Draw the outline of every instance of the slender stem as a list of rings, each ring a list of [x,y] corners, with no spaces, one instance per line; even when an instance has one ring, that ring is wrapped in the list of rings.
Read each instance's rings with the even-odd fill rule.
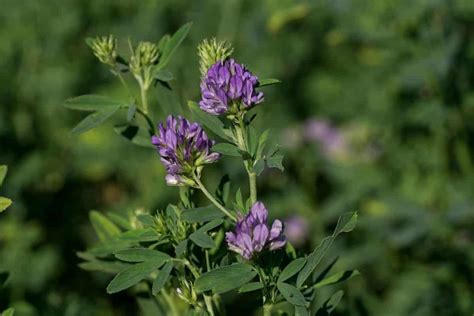
[[[143,82],[141,80],[139,81],[140,85],[140,90],[142,102],[143,112],[147,114],[148,114],[148,103],[147,94],[147,90],[144,86]]]
[[[203,295],[207,310],[210,316],[215,316],[212,304],[212,297],[205,295]]]
[[[154,135],[156,133],[156,129],[154,124],[150,117],[149,117],[147,113],[146,113],[142,110],[139,108],[137,108],[137,112],[142,115],[148,124],[151,131]]]
[[[244,165],[249,177],[249,187],[251,203],[254,204],[257,200],[257,193],[256,174],[253,170],[252,164],[252,160],[248,161],[244,160]],[[245,126],[244,122],[243,117],[238,117],[238,124],[235,128],[235,134],[237,141],[237,146],[242,150],[248,152],[248,145],[244,136]]]
[[[233,215],[223,206],[214,198],[204,186],[200,180],[196,175],[194,175],[194,179],[196,182],[199,188],[209,200],[225,214],[231,219],[234,221],[236,221],[236,217]]]
[[[272,312],[272,309],[273,305],[271,304],[267,304],[263,306],[264,316],[271,316]]]
[[[249,178],[250,191],[250,195],[252,206],[257,200],[257,196],[256,177],[256,173],[254,172],[248,172]]]
[[[210,267],[209,252],[206,248],[205,253],[206,263],[207,271],[210,271],[211,270]]]

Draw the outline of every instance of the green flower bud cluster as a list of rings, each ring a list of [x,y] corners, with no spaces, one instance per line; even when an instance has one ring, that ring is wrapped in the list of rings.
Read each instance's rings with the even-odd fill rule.
[[[175,243],[178,243],[186,238],[189,227],[187,223],[180,220],[179,216],[169,216],[169,213],[172,212],[177,215],[178,209],[172,206],[173,210],[169,209],[164,213],[159,211],[155,217],[155,223],[153,227],[160,235],[166,236]]]
[[[153,78],[153,69],[154,65],[158,62],[160,54],[158,46],[154,43],[148,42],[140,42],[133,52],[130,61],[129,66],[131,71],[137,80],[142,82],[144,90],[147,90],[150,86],[152,82]]]
[[[88,45],[92,50],[94,55],[103,63],[112,67],[115,67],[116,61],[118,55],[116,50],[117,46],[117,39],[112,35],[107,36],[98,37],[91,39],[91,38],[86,41]]]
[[[232,54],[234,49],[230,43],[225,41],[217,41],[215,37],[209,40],[205,38],[198,47],[198,54],[200,58],[200,71],[202,76],[206,76],[205,75],[210,67],[217,62],[223,60],[227,58]]]

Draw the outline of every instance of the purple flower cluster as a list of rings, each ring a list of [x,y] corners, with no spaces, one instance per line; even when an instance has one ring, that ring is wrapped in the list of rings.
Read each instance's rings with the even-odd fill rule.
[[[283,234],[283,226],[281,220],[275,220],[270,228],[267,224],[268,211],[267,210],[262,202],[257,202],[252,206],[248,215],[244,217],[240,216],[236,226],[236,232],[226,232],[226,239],[229,249],[240,254],[244,259],[249,260],[257,253],[261,252],[263,249],[267,247],[271,250],[275,250],[283,247],[286,243],[286,239]]]
[[[200,86],[201,88],[202,99],[199,103],[201,109],[213,115],[221,115],[227,113],[230,107],[236,104],[238,106],[242,105],[245,108],[249,108],[263,101],[264,97],[262,92],[257,92],[256,88],[258,84],[258,78],[249,71],[242,65],[234,61],[234,59],[228,59],[223,61],[220,61],[211,66],[203,78]]]
[[[156,146],[162,162],[167,171],[166,181],[168,185],[180,185],[192,183],[193,172],[204,164],[215,162],[220,158],[220,154],[211,152],[211,149],[215,142],[208,139],[207,135],[200,125],[196,123],[191,123],[180,115],[176,118],[171,115],[166,119],[166,125],[160,123],[158,127],[159,135],[152,136],[152,143]]]

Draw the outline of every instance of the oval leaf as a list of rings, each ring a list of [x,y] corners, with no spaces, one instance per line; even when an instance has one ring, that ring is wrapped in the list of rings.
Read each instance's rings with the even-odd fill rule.
[[[277,286],[279,290],[285,299],[289,302],[294,305],[300,306],[304,306],[306,305],[306,301],[303,295],[295,286],[285,283],[278,282]]]
[[[297,258],[288,264],[283,270],[280,275],[278,279],[278,282],[283,282],[290,278],[301,270],[306,262],[306,258]]]
[[[239,157],[241,156],[241,154],[238,148],[234,145],[227,143],[219,143],[212,146],[212,150],[213,152],[217,152],[225,155]]]
[[[173,268],[173,263],[170,261],[165,264],[165,265],[159,272],[153,283],[152,288],[152,294],[155,295],[159,293],[166,283]]]
[[[299,289],[307,279],[316,268],[330,247],[335,238],[342,232],[348,232],[352,230],[355,226],[357,222],[357,213],[355,212],[353,213],[347,213],[342,215],[339,219],[335,229],[332,236],[324,238],[321,242],[308,257],[306,265],[303,268],[298,275],[297,282],[296,284]]]
[[[83,133],[100,125],[112,116],[119,108],[119,105],[114,107],[108,107],[101,109],[101,110],[89,115],[82,120],[78,125],[75,126],[71,132],[73,134],[79,134]]]
[[[152,260],[160,261],[168,261],[171,257],[165,253],[158,251],[146,248],[133,248],[131,249],[127,249],[118,251],[114,253],[117,258],[123,261],[130,262],[140,262]]]
[[[105,108],[114,108],[127,107],[128,103],[118,100],[112,99],[108,97],[96,95],[83,95],[66,100],[63,105],[67,108],[76,110],[89,111],[99,111]]]
[[[216,245],[214,241],[210,236],[203,232],[197,231],[193,233],[188,237],[196,244],[196,245],[202,248],[214,248]]]
[[[120,234],[120,229],[111,221],[106,217],[100,213],[96,211],[91,211],[89,214],[89,218],[96,233],[99,239],[103,241],[109,240]]]
[[[149,276],[149,274],[160,267],[165,261],[155,261],[147,261],[133,265],[118,273],[112,280],[109,284],[107,288],[107,293],[112,294],[126,289],[135,285],[142,280]]]
[[[240,287],[247,283],[257,275],[252,266],[242,263],[238,263],[232,265],[224,266],[203,274],[195,281],[195,290],[199,293],[211,290],[217,294],[223,293]]]

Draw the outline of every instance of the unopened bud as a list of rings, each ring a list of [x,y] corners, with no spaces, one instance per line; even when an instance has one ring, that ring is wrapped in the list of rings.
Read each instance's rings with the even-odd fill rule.
[[[93,39],[89,39],[87,42],[88,45],[92,50],[95,56],[103,63],[113,67],[116,63],[117,54],[116,50],[117,44],[117,39],[112,35],[108,35],[110,36],[97,37]]]
[[[200,71],[202,76],[206,76],[205,75],[210,67],[217,62],[224,60],[229,57],[233,52],[233,48],[231,44],[225,41],[218,41],[214,38],[209,40],[205,39],[201,43],[198,47],[198,54],[200,58]]]

